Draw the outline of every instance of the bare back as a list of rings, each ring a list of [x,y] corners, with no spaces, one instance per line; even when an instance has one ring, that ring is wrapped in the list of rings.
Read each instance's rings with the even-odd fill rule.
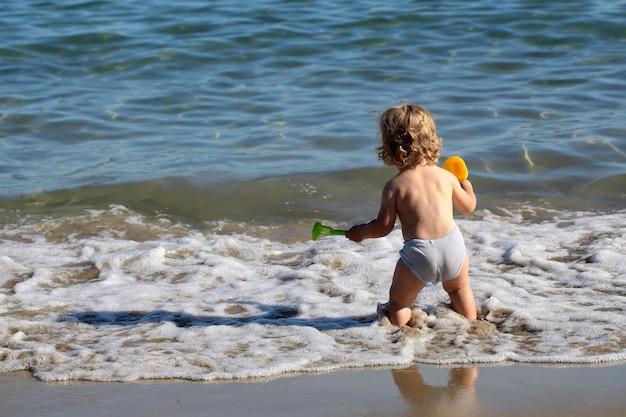
[[[451,232],[456,226],[453,216],[453,196],[455,192],[464,192],[458,181],[451,173],[436,166],[418,166],[418,167],[402,171],[389,181],[386,187],[392,193],[397,215],[401,223],[404,240],[417,239],[429,240],[442,238]]]

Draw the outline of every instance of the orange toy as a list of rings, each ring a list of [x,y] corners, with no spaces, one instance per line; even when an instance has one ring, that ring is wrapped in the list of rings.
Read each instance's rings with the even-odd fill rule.
[[[444,162],[442,167],[455,175],[459,181],[462,181],[468,178],[468,170],[466,165],[464,161],[461,157],[457,156],[451,156]]]

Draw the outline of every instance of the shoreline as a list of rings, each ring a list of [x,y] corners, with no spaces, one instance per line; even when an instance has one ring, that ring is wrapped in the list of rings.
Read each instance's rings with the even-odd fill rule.
[[[439,367],[421,364],[399,369],[389,368],[358,369],[316,374],[299,374],[264,380],[194,382],[179,380],[154,380],[130,383],[80,382],[41,382],[27,372],[0,373],[0,401],[3,417],[35,415],[72,417],[98,415],[167,417],[173,415],[196,416],[219,415],[297,417],[320,416],[351,416],[355,415],[383,417],[416,415],[425,416],[552,416],[582,416],[605,417],[622,415],[626,405],[626,363],[595,366],[558,366],[507,364],[472,367]]]

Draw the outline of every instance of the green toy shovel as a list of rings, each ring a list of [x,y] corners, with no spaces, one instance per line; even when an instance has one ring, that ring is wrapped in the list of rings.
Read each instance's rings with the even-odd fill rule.
[[[317,240],[319,236],[340,235],[345,235],[347,231],[345,230],[340,230],[334,229],[328,226],[322,225],[320,222],[316,222],[313,227],[312,232],[312,239]]]

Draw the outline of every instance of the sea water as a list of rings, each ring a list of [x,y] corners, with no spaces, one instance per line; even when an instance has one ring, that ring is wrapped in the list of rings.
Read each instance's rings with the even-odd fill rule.
[[[278,376],[293,372],[321,372],[349,367],[485,363],[592,363],[626,361],[626,130],[624,126],[626,85],[626,3],[622,1],[507,2],[403,2],[385,5],[372,1],[167,2],[154,0],[137,3],[110,1],[14,2],[0,16],[3,43],[0,47],[0,218],[0,371],[29,370],[41,380],[129,381],[148,378],[211,380]],[[470,276],[482,320],[470,324],[451,310],[441,286],[426,286],[415,303],[413,327],[395,328],[380,314],[402,242],[400,231],[356,244],[340,236],[311,240],[311,226],[316,220],[341,229],[376,216],[381,187],[394,172],[376,160],[376,116],[401,100],[422,104],[434,113],[444,143],[443,157],[458,153],[467,161],[480,207],[469,216],[456,215],[471,258]]]

